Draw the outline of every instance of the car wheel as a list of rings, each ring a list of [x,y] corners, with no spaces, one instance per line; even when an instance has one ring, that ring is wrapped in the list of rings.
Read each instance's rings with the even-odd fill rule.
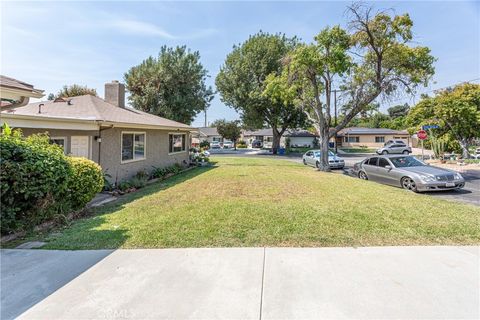
[[[368,178],[365,172],[364,171],[360,171],[358,175],[359,178],[363,180],[368,180]]]
[[[415,181],[409,177],[404,177],[403,179],[402,177],[401,183],[402,187],[407,190],[414,191],[412,192],[417,192],[417,189]]]
[[[382,155],[388,155],[388,151],[384,150],[383,152],[382,150]]]
[[[316,166],[317,169],[321,168],[320,167],[320,163],[317,161],[315,166]]]
[[[410,154],[409,153],[409,151],[408,150],[404,150],[402,153],[406,155]]]
[[[307,165],[306,161],[307,160],[303,159],[303,164],[306,165]]]

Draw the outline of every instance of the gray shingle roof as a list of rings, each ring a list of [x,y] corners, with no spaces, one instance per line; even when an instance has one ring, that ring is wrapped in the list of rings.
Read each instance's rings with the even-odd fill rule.
[[[247,131],[249,130],[244,131],[243,135],[246,136],[273,136],[273,132],[271,128],[269,129],[262,129],[251,131]]]
[[[216,127],[200,127],[198,129],[201,135],[206,136],[219,136],[219,134]]]
[[[158,126],[167,127],[193,129],[193,128],[185,124],[174,121],[153,115],[131,108],[121,108],[106,102],[101,98],[89,95],[68,98],[69,102],[59,102],[47,101],[29,104],[25,106],[13,108],[6,107],[0,112],[3,114],[7,113],[17,115],[34,116],[40,118],[52,118],[68,120],[81,120],[104,121],[108,122]],[[39,115],[39,104],[43,104],[41,111]]]

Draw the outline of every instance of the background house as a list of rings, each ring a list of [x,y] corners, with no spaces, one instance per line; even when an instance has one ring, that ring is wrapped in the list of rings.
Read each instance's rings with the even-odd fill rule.
[[[223,138],[218,132],[216,127],[200,127],[199,129],[198,127],[198,132],[197,137],[198,135],[199,142],[206,141],[210,143],[215,142],[223,142]]]
[[[270,148],[272,147],[273,137],[273,132],[271,128],[269,129],[249,130],[245,130],[243,131],[241,136],[241,140],[245,141],[250,148],[252,146],[251,145],[254,140],[258,140],[262,141],[264,149],[265,148]]]
[[[339,147],[358,147],[362,146],[373,147],[381,147],[389,140],[403,140],[407,145],[411,145],[411,138],[407,131],[404,131],[381,128],[350,127],[352,128],[345,128],[339,131],[337,135],[338,137],[337,142]]]
[[[24,106],[9,106],[2,108],[0,123],[6,122],[13,128],[20,128],[26,136],[36,133],[48,133],[52,142],[62,146],[66,154],[88,158],[100,164],[103,170],[111,176],[110,180],[114,182],[130,178],[141,170],[151,171],[153,166],[161,167],[177,163],[187,163],[189,159],[189,151],[192,127],[185,124],[166,119],[131,108],[125,106],[125,86],[117,81],[105,84],[105,99],[93,96],[87,95],[29,104]]]

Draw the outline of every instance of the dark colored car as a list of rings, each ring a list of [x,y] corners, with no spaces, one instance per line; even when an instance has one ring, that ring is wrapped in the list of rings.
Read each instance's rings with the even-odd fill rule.
[[[261,148],[263,147],[263,143],[259,140],[255,140],[253,141],[252,142],[252,148]]]

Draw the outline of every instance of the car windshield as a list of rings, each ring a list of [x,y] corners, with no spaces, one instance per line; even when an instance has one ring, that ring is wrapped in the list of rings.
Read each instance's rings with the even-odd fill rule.
[[[315,157],[320,157],[321,152],[317,151],[316,153],[315,151]],[[330,156],[334,156],[335,154],[331,151],[329,151],[328,154]]]
[[[389,158],[395,167],[399,168],[404,167],[408,167],[425,166],[426,164],[412,156],[404,156],[400,157],[395,157]]]

